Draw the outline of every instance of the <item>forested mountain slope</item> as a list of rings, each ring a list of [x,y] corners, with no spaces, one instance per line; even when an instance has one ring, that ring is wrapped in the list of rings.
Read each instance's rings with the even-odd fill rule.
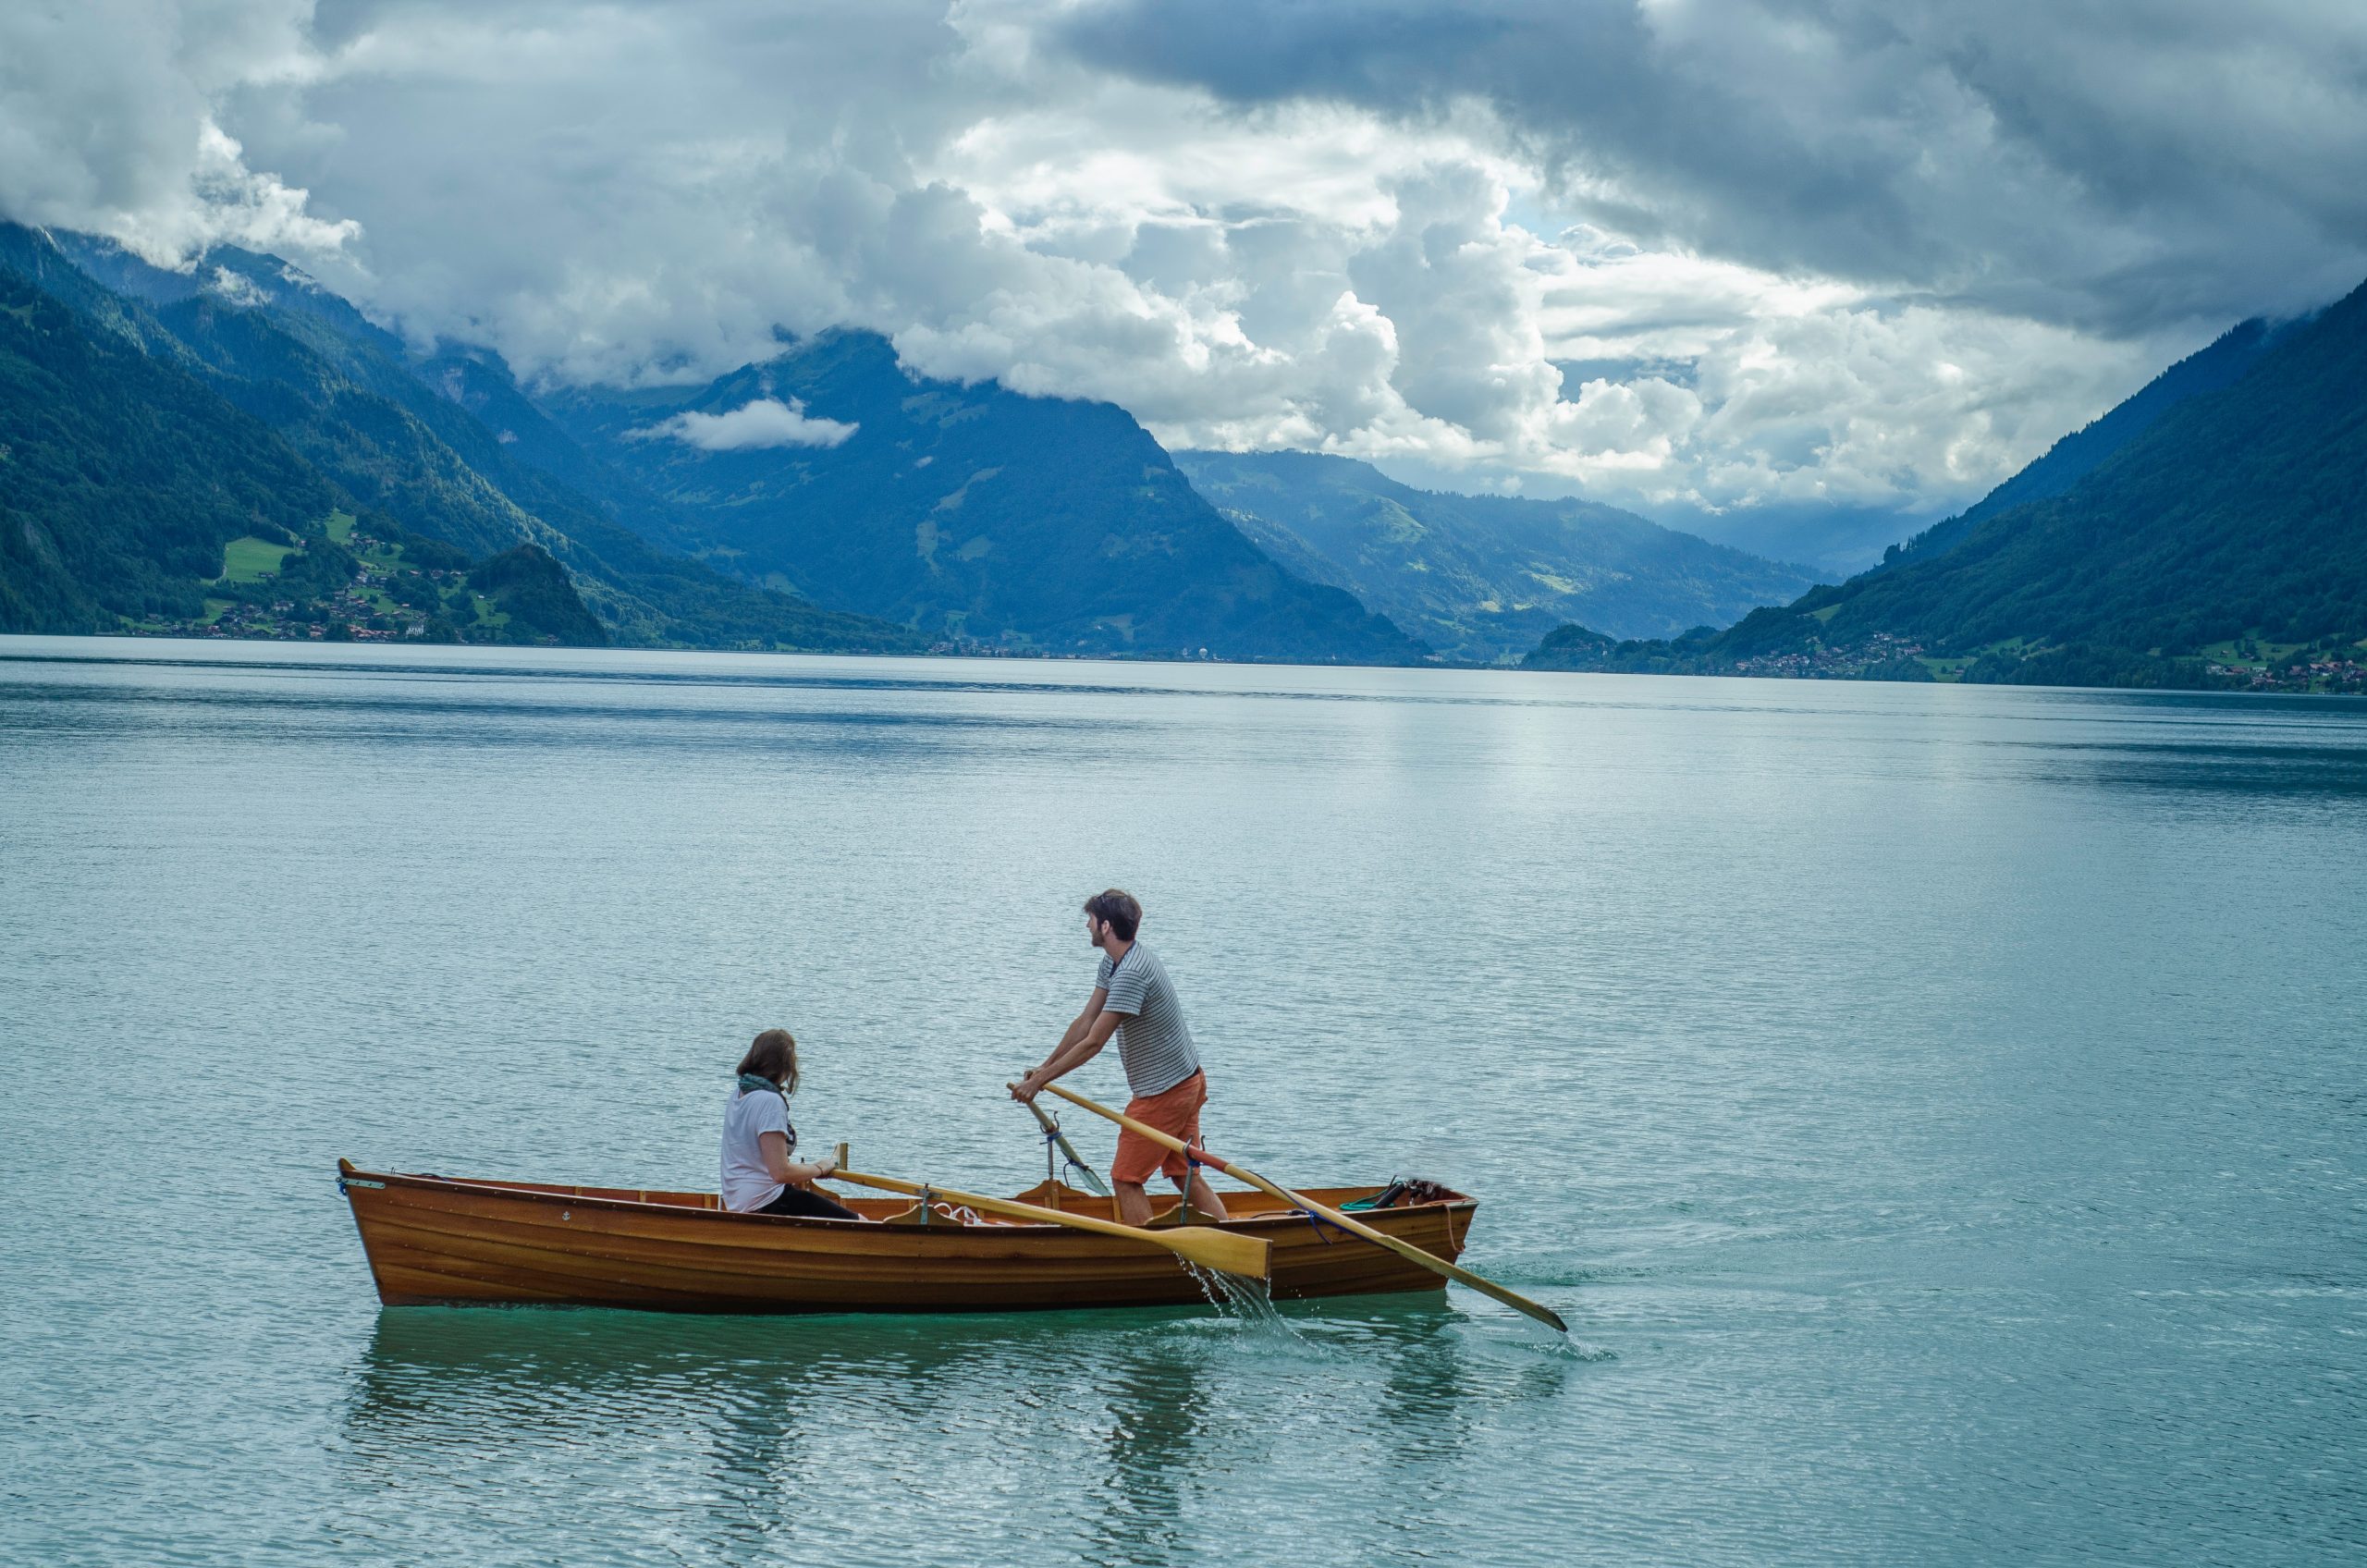
[[[259,422],[399,561],[404,538],[452,547],[472,562],[530,547],[553,560],[612,640],[644,644],[916,648],[934,639],[1027,650],[1409,663],[1427,651],[1348,594],[1283,570],[1203,502],[1138,425],[1115,408],[914,381],[878,337],[837,333],[700,388],[634,394],[577,393],[557,400],[573,428],[556,423],[489,350],[453,348],[423,358],[280,259],[222,246],[184,273],[156,268],[104,240],[0,226],[0,258],[77,315],[86,335],[133,348]],[[782,398],[843,409],[850,439],[821,446],[679,440],[660,432]],[[182,573],[175,602],[187,610],[196,580]],[[816,600],[886,617],[817,609]]]
[[[190,619],[203,615],[203,582],[220,574],[230,541],[258,533],[290,541],[311,530],[341,501],[340,494],[266,425],[117,335],[91,330],[79,314],[13,272],[0,271],[0,631],[83,632],[116,630],[122,620]]]
[[[964,386],[908,376],[886,339],[862,332],[831,332],[697,388],[557,394],[544,405],[580,442],[671,504],[671,514],[653,521],[667,541],[756,580],[911,625],[929,635],[970,639],[1019,651],[1210,655],[1228,658],[1400,663],[1420,660],[1426,650],[1348,593],[1285,571],[1209,507],[1134,419],[1112,405],[1017,395],[988,382]]]
[[[1541,500],[1427,492],[1399,484],[1361,460],[1304,452],[1245,454],[1186,451],[1174,459],[1191,483],[1252,539],[1294,570],[1348,590],[1448,656],[1485,663],[1519,656],[1553,626],[1575,618],[1624,637],[1670,636],[1702,624],[1723,628],[1757,606],[1786,602],[1817,581],[1809,571],[1667,530],[1632,513],[1579,500]]]
[[[140,631],[209,635],[423,638],[428,640],[599,644],[608,640],[555,559],[530,544],[474,564],[462,551],[408,533],[383,513],[352,514],[353,500],[274,431],[169,356],[153,358],[138,345],[155,323],[73,311],[13,271],[0,269],[0,631],[74,634]]]
[[[1884,565],[1932,558],[1956,546],[1989,518],[2016,506],[2060,496],[2147,430],[2167,411],[2187,398],[2229,386],[2248,371],[2263,351],[2294,324],[2271,325],[2257,319],[2242,323],[2200,351],[2172,365],[2141,389],[2086,426],[2061,438],[2047,452],[2010,477],[1973,506],[1919,533],[1885,558]]]
[[[2067,684],[2254,684],[2300,660],[2315,684],[2355,680],[2367,617],[2367,287],[2271,340],[2231,382],[2179,399],[2062,492],[2022,502],[1980,521],[1954,545],[1811,593],[1788,607],[1760,611],[1723,633],[1668,643],[1622,645],[1576,626],[1555,633],[1530,661],[1544,668],[1663,668],[1706,672],[1867,674]]]
[[[204,402],[199,392],[233,406],[275,433],[310,477],[399,556],[402,535],[454,547],[464,560],[531,550],[518,560],[558,562],[570,599],[581,594],[598,615],[596,624],[565,612],[543,578],[526,602],[550,609],[547,624],[521,614],[516,634],[615,640],[648,644],[901,649],[919,645],[909,631],[859,617],[836,614],[667,553],[534,467],[514,460],[499,436],[423,379],[396,340],[280,261],[223,248],[186,276],[152,267],[104,242],[0,225],[0,261],[76,315],[82,335],[143,352],[156,367],[196,384],[175,388],[181,402]],[[100,421],[79,433],[85,450],[101,450],[123,425]],[[174,603],[187,610],[194,580],[176,566]],[[510,570],[505,594],[516,599],[526,578]],[[327,505],[309,515],[315,535]]]

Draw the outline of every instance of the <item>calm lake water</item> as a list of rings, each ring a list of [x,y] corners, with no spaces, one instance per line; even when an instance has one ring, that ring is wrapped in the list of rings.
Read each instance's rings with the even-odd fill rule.
[[[774,1563],[2356,1562],[2367,1545],[2367,705],[2337,700],[1457,673],[0,640],[0,1560],[31,1563]],[[1213,1310],[959,1318],[693,1319],[607,1313],[378,1308],[333,1161],[513,1178],[710,1187],[730,1069],[755,1028],[785,1023],[806,1046],[800,1131],[878,1170],[1011,1191],[1043,1175],[1040,1141],[1000,1085],[1051,1043],[1091,984],[1076,902],[1110,882],[1135,889],[1211,1066],[1210,1146],[1304,1183],[1432,1174],[1482,1198],[1468,1262],[1564,1312],[1569,1344],[1470,1293],[1287,1307],[1278,1322]]]

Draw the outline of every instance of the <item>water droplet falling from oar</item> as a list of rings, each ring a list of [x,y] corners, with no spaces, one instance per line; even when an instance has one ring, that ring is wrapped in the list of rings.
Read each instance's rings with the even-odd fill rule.
[[[1170,1134],[1105,1107],[1058,1084],[1044,1085],[1049,1092],[1133,1131],[1153,1142],[1242,1181],[1352,1233],[1499,1301],[1566,1335],[1567,1324],[1548,1307],[1475,1273],[1382,1232],[1269,1181],[1242,1166],[1220,1159],[1203,1149],[1190,1147]]]

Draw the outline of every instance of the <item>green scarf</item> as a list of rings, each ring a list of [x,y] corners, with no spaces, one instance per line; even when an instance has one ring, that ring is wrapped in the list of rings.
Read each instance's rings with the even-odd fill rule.
[[[783,1099],[785,1114],[789,1096],[785,1088],[771,1080],[754,1073],[742,1073],[738,1076],[739,1090],[743,1094],[767,1091],[780,1095]],[[785,1141],[789,1152],[794,1154],[798,1140],[793,1123],[787,1123]]]

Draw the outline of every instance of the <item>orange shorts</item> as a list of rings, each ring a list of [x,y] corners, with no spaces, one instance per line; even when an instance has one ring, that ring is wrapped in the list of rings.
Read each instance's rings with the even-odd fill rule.
[[[1133,1099],[1126,1108],[1127,1116],[1196,1146],[1200,1137],[1199,1116],[1208,1097],[1205,1072],[1197,1070],[1191,1076],[1160,1094]],[[1190,1170],[1185,1158],[1129,1129],[1122,1128],[1110,1173],[1112,1182],[1137,1185],[1146,1183],[1155,1172],[1182,1181]]]

